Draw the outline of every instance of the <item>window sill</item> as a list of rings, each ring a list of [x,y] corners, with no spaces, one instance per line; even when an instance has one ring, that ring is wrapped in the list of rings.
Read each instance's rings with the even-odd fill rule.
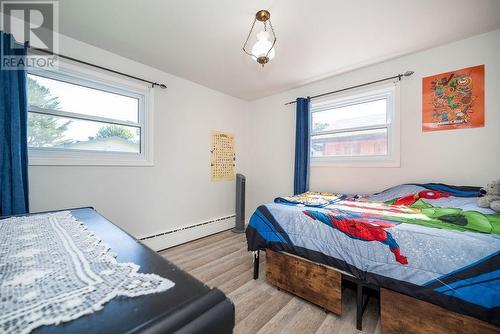
[[[50,154],[29,150],[29,166],[126,166],[142,166],[146,167],[154,165],[152,157],[148,158],[131,154],[128,156],[125,154],[111,154],[113,153],[105,154],[92,153],[86,154],[72,154],[67,152],[56,154]]]
[[[401,166],[399,158],[390,159],[392,158],[382,157],[384,158],[368,158],[350,159],[328,158],[324,158],[311,160],[310,167],[320,167],[343,168],[398,168]]]
[[[107,161],[102,160],[96,161],[83,159],[77,161],[73,159],[69,161],[62,159],[30,159],[29,166],[105,166],[110,167],[114,166],[117,167],[151,167],[155,165],[151,162],[147,161],[137,161],[139,160],[129,161],[125,160]]]

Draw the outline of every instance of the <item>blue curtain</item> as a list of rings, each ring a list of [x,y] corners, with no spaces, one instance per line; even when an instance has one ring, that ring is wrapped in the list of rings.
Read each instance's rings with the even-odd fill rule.
[[[29,212],[28,191],[28,180],[27,131],[27,74],[24,68],[9,69],[1,68],[0,73],[0,216],[25,213]],[[27,50],[25,45],[17,44],[11,34],[6,34],[0,31],[0,40],[2,48],[2,58],[6,55],[24,58]]]
[[[294,194],[298,194],[303,193],[309,190],[309,172],[310,150],[309,140],[310,124],[310,98],[297,98],[296,105],[296,129],[295,152],[294,186]]]

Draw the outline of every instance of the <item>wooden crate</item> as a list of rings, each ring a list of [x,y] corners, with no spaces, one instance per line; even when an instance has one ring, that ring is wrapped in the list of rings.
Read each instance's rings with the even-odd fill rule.
[[[450,311],[436,305],[420,300],[386,289],[381,288],[381,332],[384,334],[408,333],[421,334],[439,334],[443,333],[452,334],[464,333],[485,334],[493,334],[500,333],[500,328],[477,319]]]
[[[268,249],[266,251],[266,278],[268,282],[284,290],[294,294],[331,312],[336,314],[341,315],[341,298],[342,274],[334,269],[315,263],[284,253],[274,252]]]

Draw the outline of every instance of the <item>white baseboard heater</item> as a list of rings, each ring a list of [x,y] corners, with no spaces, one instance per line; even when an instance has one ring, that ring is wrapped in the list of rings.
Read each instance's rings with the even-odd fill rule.
[[[138,239],[148,246],[156,251],[158,251],[184,243],[232,228],[235,223],[235,215],[231,215],[222,217],[195,224],[181,227],[155,234],[139,237]]]

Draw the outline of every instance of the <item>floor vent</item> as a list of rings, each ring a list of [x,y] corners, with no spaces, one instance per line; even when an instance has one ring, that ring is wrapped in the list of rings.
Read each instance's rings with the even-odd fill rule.
[[[158,251],[159,250],[164,249],[183,243],[225,230],[232,228],[234,225],[235,219],[235,215],[231,215],[218,218],[196,224],[190,225],[159,233],[138,238],[152,248]]]

